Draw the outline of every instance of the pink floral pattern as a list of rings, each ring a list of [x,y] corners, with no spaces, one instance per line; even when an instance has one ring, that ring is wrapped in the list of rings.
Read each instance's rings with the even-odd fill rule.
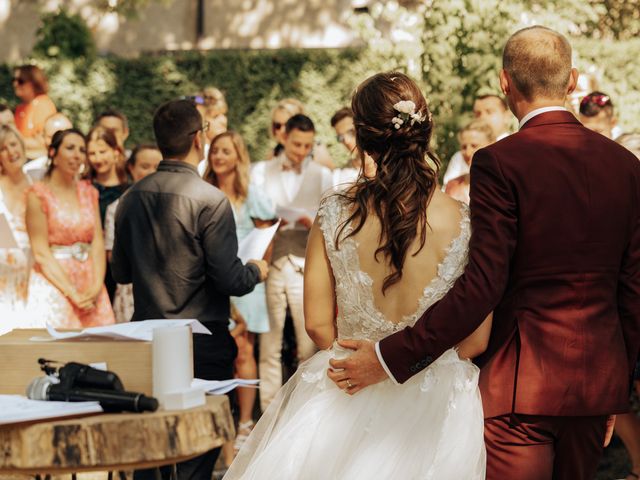
[[[81,328],[115,323],[114,314],[104,285],[93,310],[85,311],[79,310],[53,285],[43,275],[36,264],[30,279],[29,288],[28,313],[29,321],[33,327],[44,327],[48,322],[56,327],[71,328]],[[99,220],[96,215],[96,208],[98,201],[98,192],[88,181],[78,181],[77,186],[79,209],[65,209],[59,204],[58,200],[46,183],[39,182],[30,187],[30,191],[37,195],[48,220],[48,233],[50,245],[71,245],[78,242],[91,243],[93,239],[95,222]],[[57,260],[76,289],[82,293],[94,282],[94,271],[91,255],[88,260],[83,262],[73,258]]]

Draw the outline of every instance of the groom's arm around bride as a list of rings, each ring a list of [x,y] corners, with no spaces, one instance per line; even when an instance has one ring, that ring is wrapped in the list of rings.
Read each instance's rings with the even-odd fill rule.
[[[516,32],[505,45],[500,83],[510,107],[520,122],[520,131],[474,154],[471,175],[471,236],[468,267],[445,297],[422,316],[415,326],[393,334],[375,345],[361,342],[349,360],[332,363],[360,389],[389,377],[401,384],[431,364],[437,357],[474,331],[490,311],[494,311],[493,331],[487,352],[476,361],[481,367],[480,384],[485,414],[485,437],[488,451],[487,478],[552,479],[591,479],[597,470],[608,415],[626,411],[633,367],[638,357],[640,338],[640,164],[631,153],[604,137],[585,128],[563,107],[566,95],[574,90],[578,75],[571,67],[571,46],[561,34],[542,27],[533,27]]]

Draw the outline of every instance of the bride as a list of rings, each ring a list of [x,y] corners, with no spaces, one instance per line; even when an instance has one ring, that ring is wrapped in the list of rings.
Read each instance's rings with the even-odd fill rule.
[[[365,152],[373,159],[372,174],[363,175],[350,191],[325,198],[308,240],[304,282],[304,306],[306,329],[321,351],[300,366],[296,374],[283,386],[252,432],[224,479],[296,479],[305,480],[404,479],[473,480],[485,478],[485,449],[483,441],[483,412],[478,387],[478,369],[468,360],[485,350],[491,326],[490,315],[474,334],[433,362],[425,371],[399,386],[388,380],[348,396],[345,391],[353,388],[346,379],[338,388],[327,376],[328,360],[350,354],[334,341],[341,338],[378,340],[413,323],[449,290],[466,265],[470,230],[468,207],[444,195],[437,186],[437,160],[429,148],[432,124],[426,101],[414,81],[400,73],[383,73],[369,78],[358,87],[352,100],[358,148],[364,159]]]

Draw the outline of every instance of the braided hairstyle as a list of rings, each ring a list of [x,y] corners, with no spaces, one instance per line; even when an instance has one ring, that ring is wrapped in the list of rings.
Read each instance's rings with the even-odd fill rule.
[[[351,189],[341,195],[354,211],[338,230],[335,241],[338,246],[346,226],[354,222],[355,227],[344,239],[361,231],[371,209],[380,220],[381,227],[380,244],[374,253],[377,261],[380,254],[393,270],[384,280],[382,290],[384,296],[387,289],[401,280],[404,263],[409,249],[416,237],[420,236],[420,246],[415,255],[424,247],[427,227],[426,208],[437,185],[439,161],[429,147],[433,124],[426,100],[414,81],[402,73],[390,72],[376,74],[363,82],[356,90],[352,99],[357,146],[363,161],[365,152],[373,158],[377,166],[377,172],[371,179],[361,175],[361,180]],[[400,101],[412,101],[415,105],[415,112],[421,120],[412,122],[409,115],[401,113],[393,107]],[[396,128],[397,118],[403,118],[403,123]],[[433,167],[426,159],[432,160]]]

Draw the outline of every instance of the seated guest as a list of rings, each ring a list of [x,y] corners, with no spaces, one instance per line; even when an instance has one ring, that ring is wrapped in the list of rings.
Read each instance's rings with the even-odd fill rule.
[[[1,125],[0,130],[0,213],[6,220],[17,245],[17,248],[0,248],[0,328],[3,332],[8,327],[19,327],[26,306],[28,285],[32,259],[25,221],[26,209],[26,191],[31,183],[29,178],[23,173],[22,168],[26,160],[25,149],[21,136],[13,125]]]
[[[42,132],[46,119],[56,112],[56,107],[47,94],[49,88],[46,76],[40,68],[34,65],[24,65],[14,68],[13,81],[14,93],[22,102],[16,107],[14,117],[16,126],[24,138],[28,158],[33,159],[46,153]]]
[[[489,94],[477,96],[473,105],[473,112],[474,118],[482,120],[488,124],[492,130],[495,141],[500,140],[509,135],[510,125],[514,118],[509,109],[504,99],[497,95]],[[469,165],[464,159],[461,152],[457,151],[452,157],[447,167],[443,180],[443,186],[446,190],[446,185],[451,179],[456,178],[469,173]]]
[[[489,125],[482,120],[476,119],[467,124],[458,134],[458,138],[460,145],[460,152],[465,163],[470,170],[473,156],[477,150],[494,143],[495,139],[493,131]],[[470,172],[448,181],[444,191],[453,198],[464,203],[469,204],[470,178]]]
[[[251,292],[267,275],[267,264],[262,260],[250,260],[245,266],[237,256],[238,246],[232,208],[229,201],[221,191],[204,181],[197,173],[197,166],[203,156],[206,126],[194,103],[188,100],[178,100],[162,104],[154,115],[153,124],[157,144],[163,156],[157,171],[134,184],[122,198],[116,213],[114,241],[111,264],[115,280],[121,284],[134,283],[134,312],[132,321],[168,318],[196,318],[211,331],[213,335],[193,334],[194,377],[211,380],[232,379],[237,347],[229,331],[230,295],[240,296]],[[177,465],[178,479],[210,479],[220,448]],[[157,479],[155,470],[135,471],[134,479]],[[168,479],[171,475],[171,468],[162,468],[162,477]]]
[[[157,170],[159,164],[162,159],[161,153],[155,145],[147,144],[143,144],[135,147],[127,162],[127,169],[134,182],[138,181]],[[113,308],[117,323],[122,323],[130,321],[132,317],[134,309],[133,294],[132,284],[117,284],[113,304]],[[107,207],[104,230],[105,236],[105,246],[107,258],[110,262],[114,241],[115,219],[115,215],[120,199],[118,198]]]
[[[58,112],[50,116],[45,122],[43,131],[44,143],[47,151],[50,146],[53,135],[56,131],[69,129],[73,127],[72,123],[67,116],[62,113]],[[47,164],[49,160],[48,154],[45,154],[33,160],[27,162],[23,168],[24,172],[34,181],[38,181],[42,180],[47,170]]]
[[[597,91],[588,94],[581,100],[580,105],[579,121],[586,127],[609,138],[613,138],[613,132],[616,125],[616,119],[614,113],[614,106],[610,98],[607,94]]]
[[[257,226],[270,225],[276,216],[274,204],[258,187],[249,184],[249,171],[250,161],[249,154],[242,138],[237,132],[227,131],[216,136],[212,141],[208,154],[208,165],[203,179],[222,190],[230,201],[234,216],[238,241],[242,240]],[[232,302],[246,323],[246,331],[234,337],[238,346],[238,355],[235,366],[237,377],[247,379],[257,378],[257,367],[254,355],[254,347],[256,335],[269,331],[269,321],[264,284],[257,284],[253,292],[240,297],[232,297]],[[238,432],[234,449],[237,453],[253,427],[252,415],[257,391],[252,388],[238,388],[239,418]]]
[[[48,324],[65,328],[81,328],[115,323],[115,319],[103,281],[105,273],[106,261],[98,201],[98,192],[88,181],[78,180],[79,173],[86,160],[86,143],[84,135],[79,130],[69,129],[54,133],[50,148],[50,166],[43,180],[28,188],[26,222],[35,262],[29,281],[29,295],[27,309],[33,322],[30,326],[42,328]]]

